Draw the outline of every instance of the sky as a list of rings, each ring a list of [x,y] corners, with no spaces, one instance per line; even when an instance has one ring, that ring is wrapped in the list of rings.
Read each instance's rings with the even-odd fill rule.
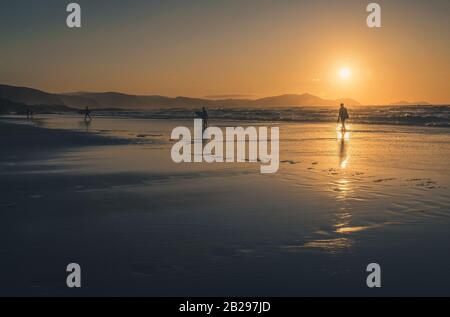
[[[382,28],[368,28],[366,6],[371,1],[357,0],[312,0],[306,1],[226,0],[129,0],[78,0],[82,10],[82,29],[71,29],[66,26],[66,6],[72,1],[58,0],[0,0],[0,83],[30,87],[52,92],[97,91],[115,91],[132,94],[203,97],[221,96],[254,98],[291,93],[310,93],[327,99],[352,98],[364,104],[381,104],[401,101],[427,101],[433,103],[450,103],[450,55],[449,26],[450,0],[412,0],[378,1],[382,10]]]

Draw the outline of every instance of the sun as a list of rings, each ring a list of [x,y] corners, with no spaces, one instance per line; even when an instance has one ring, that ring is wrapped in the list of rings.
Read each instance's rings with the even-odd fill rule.
[[[340,78],[344,79],[348,79],[351,75],[351,71],[348,67],[344,67],[339,70],[339,74]]]

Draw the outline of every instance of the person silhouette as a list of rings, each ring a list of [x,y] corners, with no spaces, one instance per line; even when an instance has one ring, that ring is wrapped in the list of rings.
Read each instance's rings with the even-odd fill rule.
[[[342,124],[342,130],[346,131],[345,122],[349,117],[347,109],[344,105],[345,104],[341,103],[339,111],[339,115],[338,118],[337,123],[341,122]]]
[[[86,107],[84,120],[87,121],[88,121],[88,117],[90,122],[92,120],[91,113],[91,112],[88,107]]]
[[[203,131],[207,129],[208,125],[208,117],[209,119],[207,111],[205,107],[202,108],[201,117],[203,121]]]

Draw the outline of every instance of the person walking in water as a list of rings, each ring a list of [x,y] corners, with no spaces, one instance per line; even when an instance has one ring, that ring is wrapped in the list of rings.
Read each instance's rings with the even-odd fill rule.
[[[90,122],[92,120],[91,113],[91,112],[88,107],[86,107],[84,120],[87,121],[88,121],[88,117]]]
[[[338,118],[337,123],[341,122],[342,124],[342,130],[344,130],[346,129],[345,124],[345,122],[349,117],[347,109],[344,105],[345,104],[341,103],[339,111],[339,115]]]
[[[205,107],[203,107],[202,110],[201,114],[201,118],[203,121],[203,131],[205,131],[207,129],[208,125],[208,117],[209,119],[207,111]]]
[[[33,110],[31,108],[27,108],[27,120],[32,120],[33,118],[33,114],[34,116]]]

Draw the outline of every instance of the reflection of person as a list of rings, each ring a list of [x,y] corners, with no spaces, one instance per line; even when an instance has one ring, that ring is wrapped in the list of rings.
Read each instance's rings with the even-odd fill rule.
[[[347,163],[347,148],[345,138],[343,135],[342,137],[339,148],[339,164],[341,168],[345,168]]]
[[[88,107],[86,107],[84,120],[87,121],[89,117],[89,120],[92,120],[91,113],[91,112]]]
[[[342,124],[342,130],[345,130],[345,122],[349,117],[347,109],[344,105],[345,104],[341,103],[339,111],[339,114],[337,122],[339,123],[340,121]]]

